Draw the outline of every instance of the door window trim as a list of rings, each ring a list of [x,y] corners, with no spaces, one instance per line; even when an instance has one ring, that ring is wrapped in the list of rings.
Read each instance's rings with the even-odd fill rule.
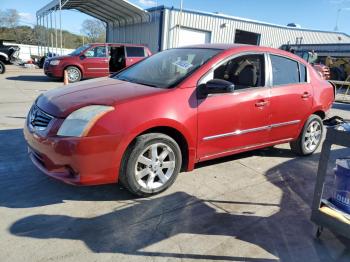
[[[261,52],[254,52],[246,51],[248,52],[243,52],[236,54],[238,53],[229,56],[218,62],[212,65],[210,69],[205,73],[201,76],[197,82],[197,89],[200,84],[204,84],[206,83],[202,82],[205,78],[219,67],[225,63],[231,60],[242,56],[253,55],[264,55],[264,59],[265,81],[264,86],[254,87],[237,90],[232,93],[218,94],[209,94],[208,97],[212,96],[225,95],[229,95],[231,94],[244,92],[251,91],[258,89],[269,87],[271,86],[267,84],[273,81],[270,81],[270,73],[268,72],[267,61],[268,53],[263,51]]]

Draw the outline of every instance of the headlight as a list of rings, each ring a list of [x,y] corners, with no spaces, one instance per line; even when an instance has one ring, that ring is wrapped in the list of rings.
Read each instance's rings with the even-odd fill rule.
[[[110,111],[114,110],[114,107],[109,106],[95,105],[90,105],[92,106],[87,106],[79,109],[71,113],[64,121],[57,133],[57,135],[62,136],[82,137],[87,135],[89,131],[95,122],[106,113]]]
[[[61,60],[52,60],[49,62],[51,63],[49,64],[54,66],[59,65],[60,61]]]

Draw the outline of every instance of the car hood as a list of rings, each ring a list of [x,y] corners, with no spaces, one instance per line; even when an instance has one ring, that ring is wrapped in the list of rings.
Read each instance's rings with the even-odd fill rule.
[[[50,115],[60,118],[65,118],[72,112],[82,107],[90,105],[101,105],[114,106],[119,103],[124,102],[127,100],[138,98],[166,91],[166,89],[157,88],[118,80],[111,78],[99,78],[97,79],[89,80],[53,89],[44,93],[37,98],[36,103],[37,106]]]

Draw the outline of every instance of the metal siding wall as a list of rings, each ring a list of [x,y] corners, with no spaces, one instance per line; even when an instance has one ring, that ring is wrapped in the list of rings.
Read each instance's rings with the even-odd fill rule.
[[[211,32],[212,39],[212,43],[234,43],[235,31],[237,29],[261,34],[260,45],[278,48],[282,45],[287,44],[289,40],[291,44],[295,43],[297,37],[303,37],[303,44],[341,43],[350,43],[350,38],[342,34],[312,31],[307,31],[288,28],[282,28],[245,21],[234,20],[226,18],[212,16],[204,14],[195,14],[197,13],[182,11],[182,21],[181,26],[200,30],[209,31]],[[176,47],[177,43],[178,20],[179,10],[169,10],[169,20],[170,24],[168,34],[169,32],[169,47]],[[228,27],[221,27],[225,22]],[[338,37],[343,39],[339,41]]]
[[[160,25],[159,27],[160,19],[160,11],[150,13],[150,22],[137,23],[119,26],[118,23],[110,26],[108,34],[110,37],[109,41],[117,43],[124,43],[143,44],[148,46],[152,52],[157,52],[159,48],[158,44],[159,38],[159,34],[162,34],[159,31]]]
[[[282,45],[287,44],[289,40],[291,44],[295,44],[297,37],[303,37],[303,44],[341,43],[350,43],[350,37],[340,34],[323,32],[298,30],[298,29],[283,28],[240,20],[235,20],[223,17],[217,17],[209,15],[183,11],[181,26],[211,32],[211,43],[234,43],[236,29],[257,33],[261,34],[260,45],[265,46],[278,48]],[[114,42],[142,44],[146,44],[150,48],[152,52],[157,52],[159,47],[158,44],[160,37],[166,42],[162,44],[162,49],[172,48],[177,46],[179,17],[179,10],[164,10],[166,13],[163,26],[165,32],[159,32],[160,26],[160,10],[150,12],[151,22],[146,22],[128,25],[119,27],[118,23],[109,25],[108,32],[109,42]],[[228,26],[222,27],[223,23]],[[341,42],[337,37],[341,37]]]

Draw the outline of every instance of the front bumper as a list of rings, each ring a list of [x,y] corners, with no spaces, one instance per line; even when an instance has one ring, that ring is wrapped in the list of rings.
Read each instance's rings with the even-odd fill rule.
[[[117,182],[119,167],[117,152],[119,136],[99,136],[78,138],[66,137],[42,137],[25,126],[24,131],[24,135],[28,145],[28,153],[33,163],[44,173],[49,176],[57,179],[69,184],[80,185],[93,185],[113,183]]]
[[[46,64],[48,63],[45,63],[44,66],[44,71],[45,75],[49,76],[47,77],[58,78],[62,78],[63,76],[63,69],[58,66],[51,66]]]

